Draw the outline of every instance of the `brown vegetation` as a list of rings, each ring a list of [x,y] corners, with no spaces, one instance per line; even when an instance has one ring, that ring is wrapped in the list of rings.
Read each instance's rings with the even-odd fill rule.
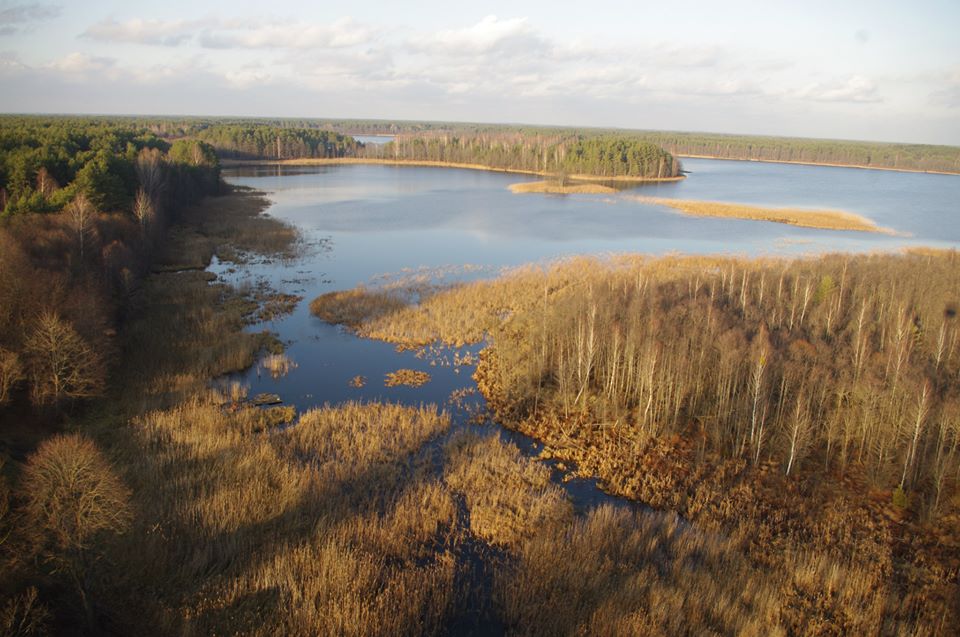
[[[509,185],[510,192],[516,193],[576,194],[605,194],[616,193],[617,190],[609,186],[593,183],[577,184],[563,183],[552,181],[541,181],[539,182],[525,182]]]
[[[331,292],[318,297],[311,302],[310,309],[312,313],[328,323],[339,324],[355,328],[365,322],[397,311],[406,305],[404,301],[395,294],[389,291],[369,290],[363,287],[359,287],[352,290]]]
[[[892,230],[879,227],[870,219],[848,212],[829,210],[816,210],[762,207],[743,204],[636,196],[632,196],[631,199],[640,203],[666,206],[692,216],[731,218],[765,221],[812,228],[895,234]]]
[[[388,387],[400,386],[419,387],[428,383],[431,378],[430,374],[425,372],[409,369],[401,369],[394,372],[387,373],[384,384]]]

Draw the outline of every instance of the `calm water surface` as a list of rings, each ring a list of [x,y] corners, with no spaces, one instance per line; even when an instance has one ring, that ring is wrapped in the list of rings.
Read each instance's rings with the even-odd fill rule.
[[[455,279],[494,275],[500,268],[572,255],[635,252],[661,254],[670,252],[760,255],[848,251],[893,250],[912,245],[960,248],[960,177],[751,162],[685,159],[689,177],[682,182],[645,186],[617,195],[560,196],[510,193],[507,186],[530,177],[456,169],[377,166],[285,167],[234,168],[225,171],[226,180],[266,191],[273,203],[268,213],[300,227],[311,241],[327,245],[290,264],[264,263],[241,267],[233,273],[217,263],[211,268],[229,281],[265,280],[280,289],[305,296],[292,315],[263,326],[278,333],[298,367],[283,379],[273,379],[264,371],[252,370],[242,377],[253,393],[272,392],[301,409],[346,400],[383,400],[444,405],[454,391],[473,388],[470,367],[457,368],[444,359],[417,358],[412,352],[396,353],[391,345],[356,338],[341,328],[328,325],[309,315],[308,302],[320,294],[376,281],[380,275],[449,267]],[[805,229],[765,222],[686,217],[666,209],[629,200],[629,194],[738,202],[776,206],[842,209],[864,215],[904,236]],[[384,375],[403,366],[431,372],[432,381],[420,389],[384,387]],[[358,374],[368,378],[364,389],[350,387],[349,380]]]

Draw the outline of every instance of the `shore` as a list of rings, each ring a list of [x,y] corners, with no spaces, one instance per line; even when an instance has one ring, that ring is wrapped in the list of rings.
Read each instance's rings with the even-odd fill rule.
[[[554,173],[515,169],[500,168],[481,164],[419,160],[346,157],[342,158],[309,158],[274,160],[224,160],[220,163],[224,166],[271,165],[311,166],[336,165],[381,165],[454,168],[545,177],[552,177]],[[679,181],[685,178],[684,176],[658,178],[623,176],[603,176],[579,174],[568,175],[569,180],[595,182],[600,181],[630,183],[646,183]]]
[[[871,220],[860,215],[843,211],[829,210],[811,210],[787,208],[770,208],[734,203],[632,196],[628,198],[641,203],[666,206],[691,216],[733,218],[774,222],[803,227],[834,230],[869,232],[896,235],[896,231],[878,226]]]
[[[690,154],[673,154],[678,158],[709,159],[714,160],[785,164],[850,168],[895,172],[944,175],[960,175],[960,171],[955,172],[899,168],[884,167],[878,166],[871,166],[859,164],[850,164],[781,160],[740,158],[722,157],[710,155]]]

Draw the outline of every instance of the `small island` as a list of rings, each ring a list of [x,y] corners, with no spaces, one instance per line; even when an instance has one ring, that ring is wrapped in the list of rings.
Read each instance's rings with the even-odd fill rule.
[[[850,212],[831,210],[814,210],[791,208],[772,208],[735,203],[636,196],[631,196],[631,200],[646,204],[666,206],[690,216],[732,218],[772,222],[810,228],[880,233],[894,235],[896,231],[878,226],[870,219]]]

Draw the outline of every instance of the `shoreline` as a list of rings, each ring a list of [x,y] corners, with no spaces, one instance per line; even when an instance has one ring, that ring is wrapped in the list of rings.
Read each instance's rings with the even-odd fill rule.
[[[308,158],[269,160],[264,159],[252,160],[221,160],[221,167],[266,165],[312,166],[335,165],[380,165],[452,168],[544,177],[552,177],[555,173],[516,169],[499,168],[482,164],[418,160],[369,158],[346,157],[342,158]],[[649,177],[614,176],[602,176],[576,174],[566,177],[573,181],[597,182],[652,183],[682,181],[685,176],[655,178]]]
[[[686,158],[718,160],[723,161],[735,161],[761,163],[783,164],[813,166],[819,166],[868,170],[922,174],[930,174],[960,176],[960,169],[956,172],[886,167],[855,164],[848,164],[802,161],[722,157],[711,155],[689,154],[674,154],[675,157],[682,159]]]

